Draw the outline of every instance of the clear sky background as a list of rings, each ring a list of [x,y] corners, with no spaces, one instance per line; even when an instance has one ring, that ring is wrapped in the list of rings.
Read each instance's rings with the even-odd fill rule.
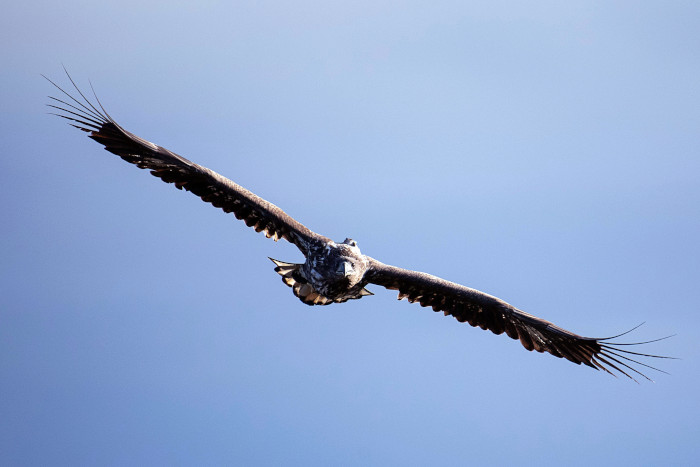
[[[8,2],[0,15],[0,195],[2,202],[0,282],[0,465],[246,464],[251,465],[392,465],[539,464],[692,465],[700,457],[700,381],[698,339],[700,323],[700,4],[696,2],[541,1],[425,2],[93,2]],[[655,362],[671,376],[649,371],[656,383],[636,383],[523,349],[516,341],[471,327],[396,298],[396,294],[373,286],[376,296],[345,304],[311,308],[301,303],[281,281],[266,256],[294,262],[303,258],[290,243],[273,243],[235,219],[121,161],[46,111],[47,95],[56,93],[40,72],[66,85],[62,62],[83,88],[91,80],[108,112],[127,129],[221,173],[276,204],[314,230],[337,240],[356,238],[363,252],[390,264],[429,272],[489,293],[580,334],[606,337],[646,322],[628,341],[678,335],[642,349],[683,359]]]

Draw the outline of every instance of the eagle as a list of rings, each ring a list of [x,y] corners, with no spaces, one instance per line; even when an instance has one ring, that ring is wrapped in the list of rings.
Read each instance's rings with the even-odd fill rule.
[[[303,303],[312,306],[346,302],[374,294],[365,287],[371,284],[398,291],[398,297],[453,317],[458,321],[518,340],[527,351],[543,352],[614,375],[619,373],[635,381],[634,374],[652,381],[638,366],[667,373],[640,360],[644,358],[672,358],[625,350],[621,346],[645,344],[672,337],[633,343],[620,343],[611,341],[641,326],[615,336],[603,338],[583,337],[521,310],[492,295],[428,274],[385,264],[360,252],[357,241],[347,238],[341,242],[336,242],[311,230],[278,207],[223,176],[124,129],[107,113],[93,90],[94,102],[87,98],[66,71],[67,76],[77,94],[71,94],[44,76],[62,94],[62,99],[50,96],[50,113],[68,120],[70,125],[85,132],[108,151],[141,169],[148,169],[153,176],[194,194],[215,207],[234,215],[248,226],[274,240],[283,239],[295,245],[305,257],[305,263],[289,263],[270,258],[282,280]]]

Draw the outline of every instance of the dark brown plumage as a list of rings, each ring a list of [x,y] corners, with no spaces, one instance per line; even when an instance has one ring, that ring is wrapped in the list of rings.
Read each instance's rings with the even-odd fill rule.
[[[301,301],[309,305],[327,305],[372,295],[364,286],[374,284],[399,292],[398,297],[453,316],[459,321],[519,340],[526,349],[543,352],[610,373],[614,370],[633,379],[631,372],[649,378],[632,365],[639,365],[661,371],[638,360],[638,357],[669,358],[623,350],[618,346],[634,344],[611,343],[609,339],[583,337],[563,329],[547,321],[523,312],[496,297],[431,275],[387,265],[361,253],[356,242],[350,239],[337,243],[312,231],[288,215],[284,211],[217,173],[126,131],[113,120],[96,100],[99,109],[84,96],[69,76],[82,101],[72,96],[50,80],[69,100],[50,98],[55,102],[49,106],[59,111],[56,115],[71,121],[71,125],[85,132],[109,151],[166,182],[193,193],[214,206],[234,215],[256,230],[275,240],[282,238],[296,245],[307,259],[302,265],[274,260],[275,270]]]

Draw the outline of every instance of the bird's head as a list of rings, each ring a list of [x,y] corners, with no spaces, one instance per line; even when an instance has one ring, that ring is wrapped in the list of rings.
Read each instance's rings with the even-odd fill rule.
[[[353,285],[362,280],[367,267],[367,261],[360,251],[355,241],[349,238],[336,246],[338,252],[336,265],[334,271],[337,278],[347,280]]]

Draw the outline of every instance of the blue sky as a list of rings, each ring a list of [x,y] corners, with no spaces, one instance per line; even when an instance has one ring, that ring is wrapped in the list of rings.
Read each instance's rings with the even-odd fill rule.
[[[540,464],[691,465],[700,454],[698,345],[700,201],[700,6],[695,2],[438,2],[30,2],[7,4],[0,19],[0,125],[3,211],[0,280],[0,463],[10,465],[244,464],[249,465],[389,465]],[[55,117],[46,115],[46,95],[55,93],[41,72],[64,85],[63,63],[83,88],[91,81],[108,112],[127,129],[225,175],[279,206],[314,230],[335,239],[356,238],[363,252],[390,264],[425,271],[496,295],[524,310],[584,335],[612,335],[645,321],[630,341],[679,334],[643,350],[683,358],[657,364],[672,374],[649,373],[657,382],[638,384],[525,350],[517,343],[395,299],[395,294],[374,286],[375,295],[349,304],[310,308],[296,299],[275,273],[267,255],[288,262],[302,259],[293,245],[269,241],[233,218],[121,161]]]

